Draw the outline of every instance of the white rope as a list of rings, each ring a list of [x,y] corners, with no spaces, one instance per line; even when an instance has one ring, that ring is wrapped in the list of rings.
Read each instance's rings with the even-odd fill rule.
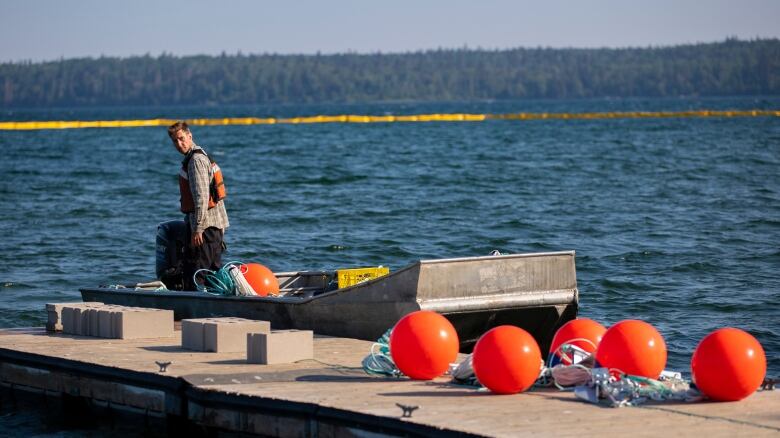
[[[364,370],[367,374],[396,377],[404,375],[397,367],[391,357],[389,346],[389,341],[392,329],[389,329],[371,346],[369,354],[363,359],[362,364]]]

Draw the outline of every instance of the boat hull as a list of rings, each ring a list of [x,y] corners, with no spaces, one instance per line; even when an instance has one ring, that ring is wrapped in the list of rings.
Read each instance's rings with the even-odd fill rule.
[[[578,300],[573,252],[560,252],[421,261],[381,278],[342,289],[326,291],[330,278],[327,272],[298,272],[277,274],[286,297],[243,297],[217,296],[195,292],[151,291],[109,288],[81,288],[83,300],[130,306],[172,309],[176,319],[231,316],[270,321],[273,328],[312,330],[319,334],[370,340],[376,340],[406,314],[419,310],[432,310],[440,313],[452,322],[459,336],[462,352],[468,352],[484,332],[501,325],[513,325],[523,328],[534,336],[545,352],[557,328],[577,316]]]

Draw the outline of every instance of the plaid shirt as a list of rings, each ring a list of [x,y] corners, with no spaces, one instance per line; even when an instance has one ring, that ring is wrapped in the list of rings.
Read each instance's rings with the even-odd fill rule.
[[[224,230],[229,227],[229,223],[223,199],[212,209],[208,209],[210,179],[211,179],[210,171],[211,167],[208,157],[204,154],[198,153],[194,153],[195,150],[203,150],[200,146],[194,145],[187,155],[190,158],[188,166],[188,179],[195,206],[195,211],[187,214],[186,218],[194,232],[202,232],[209,227],[215,227]]]

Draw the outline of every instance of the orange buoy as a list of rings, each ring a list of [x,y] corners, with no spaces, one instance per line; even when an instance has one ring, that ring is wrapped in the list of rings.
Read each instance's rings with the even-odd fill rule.
[[[473,352],[472,361],[475,374],[480,383],[496,394],[512,394],[524,391],[532,385],[539,376],[542,364],[540,350],[536,341],[528,332],[516,326],[504,325],[492,329],[486,333],[478,340]]]
[[[270,269],[258,263],[248,263],[241,266],[241,271],[247,281],[252,287],[253,290],[260,296],[275,295],[279,295],[279,285],[278,280]]]
[[[561,352],[557,351],[562,344],[569,344],[580,348],[589,353],[595,352],[606,330],[604,326],[593,320],[586,318],[579,318],[568,322],[561,326],[554,336],[549,352],[551,354],[556,354],[558,360],[565,365],[571,365],[573,362],[573,358]]]
[[[448,368],[450,363],[456,361],[459,348],[459,341],[457,333],[453,326],[444,316],[432,311],[416,311],[405,316],[394,326],[390,338],[390,352],[393,360],[398,368],[406,375],[413,379],[422,380],[430,380],[443,374]]]
[[[699,389],[709,398],[720,401],[735,401],[743,399],[757,390],[766,375],[766,355],[761,345],[751,334],[736,328],[721,328],[704,337],[697,346],[691,359],[691,368],[693,379]]]
[[[596,360],[601,366],[622,371],[627,374],[657,379],[666,365],[667,355],[666,345],[662,336],[652,325],[640,320],[623,320],[610,327],[604,334],[596,352]]]

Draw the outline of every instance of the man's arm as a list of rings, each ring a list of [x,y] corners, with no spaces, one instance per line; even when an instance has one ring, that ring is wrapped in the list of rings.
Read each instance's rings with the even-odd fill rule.
[[[208,209],[210,174],[209,176],[210,164],[209,159],[204,155],[200,153],[194,153],[189,163],[188,170],[190,184],[195,210],[191,213],[196,223],[192,224],[192,242],[194,246],[200,246],[203,242],[202,234],[205,229],[206,215]]]

